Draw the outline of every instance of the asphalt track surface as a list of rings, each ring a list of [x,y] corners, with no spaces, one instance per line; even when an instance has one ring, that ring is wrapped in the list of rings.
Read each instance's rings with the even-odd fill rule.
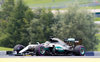
[[[3,56],[1,57],[0,58],[0,62],[100,62],[100,56]]]

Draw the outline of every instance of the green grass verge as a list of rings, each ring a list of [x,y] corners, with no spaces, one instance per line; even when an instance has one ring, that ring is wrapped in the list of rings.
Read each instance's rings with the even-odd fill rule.
[[[97,47],[97,51],[100,51],[100,43],[95,47]]]
[[[55,6],[66,5],[67,2],[71,0],[23,0],[28,6],[33,7],[51,7]]]
[[[100,52],[100,43],[96,46],[98,52],[99,50]],[[100,34],[96,34],[97,39],[100,41]]]
[[[50,3],[54,3],[58,2],[67,1],[78,2],[83,4],[84,3],[89,3],[96,2],[100,2],[100,0],[22,0],[28,4],[39,4]]]
[[[13,49],[12,48],[0,47],[0,51],[13,51]]]
[[[96,17],[95,20],[96,21],[100,21],[100,17]]]
[[[26,2],[28,4],[40,4],[49,3],[53,3],[65,1],[71,1],[69,0],[24,0],[24,2]]]
[[[97,39],[99,39],[100,41],[100,34],[96,34]]]

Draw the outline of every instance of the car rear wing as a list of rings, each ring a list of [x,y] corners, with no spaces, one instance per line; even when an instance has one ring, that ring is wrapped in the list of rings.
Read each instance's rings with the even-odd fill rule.
[[[68,44],[73,43],[76,45],[82,45],[82,39],[70,38],[66,38],[68,39],[64,39],[64,42]]]

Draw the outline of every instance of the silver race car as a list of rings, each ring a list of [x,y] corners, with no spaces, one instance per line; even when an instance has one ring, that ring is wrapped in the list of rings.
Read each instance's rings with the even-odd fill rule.
[[[34,56],[32,55],[43,56],[73,56],[71,55],[78,56],[84,56],[86,51],[84,46],[80,45],[82,44],[82,40],[80,38],[80,40],[73,38],[68,38],[63,41],[58,38],[53,38],[53,37],[48,40],[50,41],[45,41],[47,42],[40,44],[38,41],[37,44],[29,44],[29,45],[25,47],[22,45],[16,45],[14,48],[14,53],[12,54],[19,55],[31,55]]]

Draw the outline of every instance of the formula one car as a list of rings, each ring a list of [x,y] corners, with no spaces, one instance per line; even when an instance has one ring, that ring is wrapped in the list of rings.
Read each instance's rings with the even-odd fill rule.
[[[14,47],[14,51],[17,52],[13,54],[20,55],[30,55],[34,56],[32,55],[43,56],[73,56],[71,55],[78,56],[84,56],[85,54],[85,47],[81,45],[82,41],[83,40],[78,40],[74,38],[68,38],[63,41],[58,38],[53,38],[53,37],[48,40],[50,41],[45,41],[47,42],[40,44],[38,41],[37,44],[31,44],[25,47],[22,45],[17,45]]]

